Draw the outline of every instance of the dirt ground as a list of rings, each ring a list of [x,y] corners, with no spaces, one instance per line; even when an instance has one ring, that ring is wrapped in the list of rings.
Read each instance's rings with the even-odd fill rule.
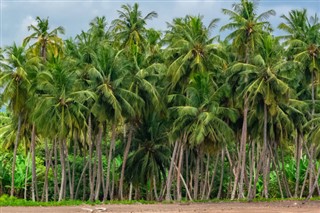
[[[79,206],[55,207],[0,207],[0,213],[87,213],[91,212],[96,213],[100,212],[129,213],[155,213],[159,212],[168,213],[181,213],[179,212],[194,213],[297,213],[295,212],[304,213],[320,213],[320,201],[311,201],[304,203],[301,201],[282,201],[280,202],[265,202],[251,203],[231,202],[209,203],[176,204],[148,204],[118,205],[112,204],[97,206],[91,206],[87,205]],[[105,208],[106,210],[99,211],[95,208]]]

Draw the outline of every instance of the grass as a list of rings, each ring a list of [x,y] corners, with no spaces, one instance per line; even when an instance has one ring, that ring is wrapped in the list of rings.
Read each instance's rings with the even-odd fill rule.
[[[137,200],[124,200],[122,201],[116,200],[104,202],[97,201],[95,202],[75,200],[68,200],[57,202],[52,201],[48,202],[35,202],[14,197],[11,197],[7,195],[2,195],[0,198],[0,206],[40,206],[44,207],[57,206],[71,206],[88,205],[111,204],[155,204],[160,202],[155,201]],[[283,199],[279,198],[272,198],[266,199],[262,198],[258,198],[253,200],[253,202],[271,202],[288,201],[305,200],[298,198],[287,198]],[[197,200],[192,202],[197,203],[208,203],[229,202],[249,202],[245,199],[241,200],[219,199],[214,199],[210,200]],[[183,200],[180,202],[173,201],[167,202],[161,202],[162,204],[183,203],[193,203],[188,200]],[[309,200],[316,201],[320,201],[320,197],[314,197]]]

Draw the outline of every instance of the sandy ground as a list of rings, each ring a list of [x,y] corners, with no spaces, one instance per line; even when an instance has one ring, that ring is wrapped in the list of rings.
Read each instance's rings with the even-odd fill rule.
[[[304,213],[320,213],[320,201],[311,201],[305,204],[301,201],[283,201],[281,202],[267,202],[249,203],[233,202],[231,203],[227,202],[215,203],[183,204],[158,204],[144,205],[140,204],[128,205],[117,205],[113,204],[111,205],[91,206],[87,205],[79,206],[57,207],[0,207],[0,213],[86,213],[91,212],[96,213],[101,212],[142,213],[154,213],[158,212],[171,213],[177,213],[181,212],[192,213],[259,213],[297,213],[295,212]],[[95,208],[106,208],[106,211],[96,211]],[[95,211],[90,211],[91,209]]]

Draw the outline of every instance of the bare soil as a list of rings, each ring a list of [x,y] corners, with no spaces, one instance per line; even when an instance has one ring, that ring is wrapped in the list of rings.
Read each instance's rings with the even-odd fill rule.
[[[179,213],[183,212],[188,213],[260,213],[297,213],[295,212],[304,213],[320,213],[320,201],[310,201],[306,203],[299,201],[282,201],[280,202],[257,202],[253,203],[241,202],[231,202],[209,203],[175,204],[135,204],[125,205],[113,204],[94,206],[85,205],[81,206],[48,207],[0,207],[0,213],[87,213],[91,212],[96,213],[100,212],[129,213]],[[106,210],[99,211],[95,208],[106,208]]]

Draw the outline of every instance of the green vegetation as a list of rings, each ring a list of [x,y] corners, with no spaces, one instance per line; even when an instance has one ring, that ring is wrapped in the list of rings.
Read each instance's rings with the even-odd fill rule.
[[[206,27],[201,16],[189,16],[173,19],[164,32],[146,27],[147,22],[157,17],[157,12],[150,12],[144,17],[137,4],[121,6],[119,17],[107,25],[107,17],[96,17],[91,21],[89,30],[65,41],[59,37],[65,30],[61,27],[50,29],[49,20],[37,17],[37,25],[29,27],[30,33],[21,46],[15,44],[0,49],[0,64],[1,106],[7,110],[0,113],[0,205],[64,205],[93,204],[102,202],[117,203],[151,203],[157,201],[187,201],[244,200],[315,199],[320,195],[320,122],[319,82],[320,76],[320,24],[317,14],[310,17],[306,10],[295,10],[281,16],[282,23],[276,27],[288,34],[280,37],[274,37],[268,18],[277,14],[272,10],[258,14],[255,2],[241,0],[232,7],[221,11],[231,20],[220,29],[229,33],[223,41],[219,36],[219,30],[215,28],[219,19],[214,19]]]

